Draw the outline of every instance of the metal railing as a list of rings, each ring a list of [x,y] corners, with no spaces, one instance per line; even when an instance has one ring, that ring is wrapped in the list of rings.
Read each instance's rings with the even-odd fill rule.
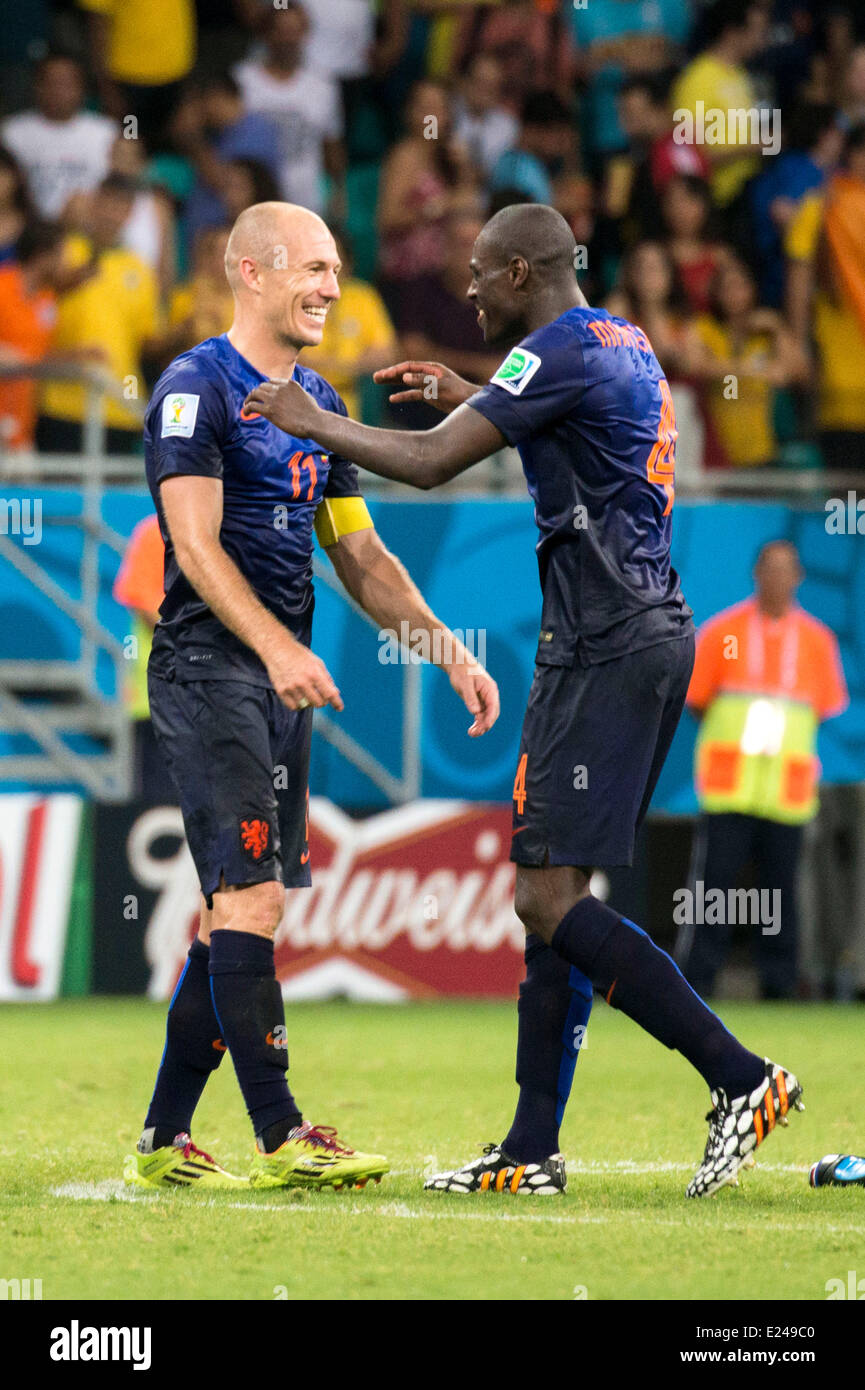
[[[19,486],[40,480],[63,480],[81,489],[82,504],[79,515],[43,518],[43,525],[78,529],[82,534],[77,576],[80,598],[67,591],[34,556],[30,548],[15,543],[7,533],[0,532],[0,557],[73,623],[79,634],[77,654],[67,659],[0,659],[0,720],[4,733],[26,735],[39,751],[0,756],[0,779],[45,784],[78,783],[99,800],[118,801],[129,798],[132,777],[131,728],[121,699],[126,667],[123,646],[98,617],[99,583],[99,548],[104,545],[122,556],[127,539],[108,526],[101,515],[105,484],[117,476],[117,463],[105,453],[105,400],[115,399],[140,420],[144,407],[128,398],[105,373],[85,365],[0,366],[0,381],[20,378],[61,380],[81,385],[86,390],[81,454],[47,455],[0,449],[0,483]],[[97,687],[97,663],[104,652],[114,667],[115,697],[107,698]],[[70,746],[69,735],[87,734],[98,751],[87,755]],[[136,479],[141,478],[141,461],[123,460],[124,465],[134,465]]]

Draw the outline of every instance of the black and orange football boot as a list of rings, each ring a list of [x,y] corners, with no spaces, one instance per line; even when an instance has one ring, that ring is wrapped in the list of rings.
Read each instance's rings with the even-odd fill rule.
[[[786,1127],[790,1110],[803,1110],[802,1087],[795,1075],[766,1058],[764,1079],[753,1092],[730,1100],[722,1088],[711,1092],[713,1108],[706,1117],[709,1122],[709,1133],[702,1162],[686,1190],[687,1197],[711,1196],[726,1185],[737,1185],[739,1169],[754,1165],[754,1152],[778,1124]]]
[[[459,1169],[437,1173],[425,1181],[424,1190],[458,1193],[485,1192],[527,1195],[553,1195],[564,1192],[566,1188],[565,1159],[559,1152],[539,1163],[520,1163],[507,1155],[498,1144],[487,1144],[480,1157],[467,1163]]]

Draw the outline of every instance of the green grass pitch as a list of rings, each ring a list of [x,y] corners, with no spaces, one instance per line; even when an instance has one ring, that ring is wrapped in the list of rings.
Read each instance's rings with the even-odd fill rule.
[[[379,1008],[338,1003],[287,1007],[292,1084],[309,1119],[337,1125],[348,1142],[388,1154],[393,1173],[362,1191],[127,1194],[120,1181],[123,1156],[135,1143],[162,1046],[164,1008],[144,1001],[110,999],[0,1008],[4,1076],[0,1101],[0,1278],[41,1278],[44,1299],[558,1299],[826,1299],[826,1281],[865,1270],[865,1190],[809,1189],[806,1170],[822,1153],[865,1150],[865,1074],[861,1066],[863,1015],[856,1007],[730,1005],[721,1015],[746,1043],[793,1068],[804,1082],[806,1110],[760,1148],[758,1168],[713,1199],[688,1203],[682,1193],[705,1144],[708,1092],[688,1065],[601,1003],[592,1015],[562,1136],[570,1174],[564,1198],[460,1197],[422,1192],[423,1171],[472,1157],[484,1142],[501,1138],[512,1114],[515,1013],[511,1005],[457,1002]],[[209,1084],[196,1119],[195,1140],[227,1165],[245,1170],[250,1131],[229,1060]]]

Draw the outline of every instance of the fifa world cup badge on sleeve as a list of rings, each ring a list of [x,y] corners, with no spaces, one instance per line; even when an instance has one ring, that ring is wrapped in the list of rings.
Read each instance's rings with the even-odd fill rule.
[[[491,384],[498,385],[514,395],[520,395],[540,366],[542,358],[522,348],[515,348],[492,377]]]
[[[192,437],[195,426],[200,399],[199,394],[181,393],[169,394],[163,399],[161,437]]]

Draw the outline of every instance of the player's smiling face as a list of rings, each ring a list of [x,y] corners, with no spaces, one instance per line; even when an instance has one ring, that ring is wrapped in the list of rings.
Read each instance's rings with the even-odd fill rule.
[[[493,347],[511,346],[525,335],[521,319],[521,302],[515,297],[507,265],[485,245],[485,240],[482,234],[475,242],[470,266],[471,278],[467,296],[478,312],[478,321],[486,343]]]
[[[329,309],[340,296],[338,277],[341,265],[333,238],[323,230],[316,234],[304,237],[286,248],[276,248],[273,270],[269,274],[265,297],[268,315],[275,337],[298,348],[317,346],[321,342]]]

